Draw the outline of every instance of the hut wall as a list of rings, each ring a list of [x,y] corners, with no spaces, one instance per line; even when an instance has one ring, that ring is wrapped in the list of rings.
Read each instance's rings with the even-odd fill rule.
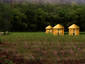
[[[52,29],[48,29],[47,28],[46,33],[52,33]]]
[[[72,34],[77,35],[79,35],[79,29],[75,29],[75,32],[74,29],[69,29],[69,35],[74,35]]]
[[[62,31],[62,35],[64,35],[64,28]]]
[[[56,29],[54,29],[53,32],[54,35],[58,35],[58,30]]]
[[[75,35],[79,35],[79,29],[77,29],[76,28]]]
[[[49,30],[46,30],[46,33],[49,33]]]
[[[61,28],[59,31],[59,35],[63,35],[63,30]]]
[[[69,35],[73,35],[73,29],[69,29]]]
[[[64,29],[59,29],[61,30],[55,29],[53,31],[54,36],[55,35],[64,35]]]

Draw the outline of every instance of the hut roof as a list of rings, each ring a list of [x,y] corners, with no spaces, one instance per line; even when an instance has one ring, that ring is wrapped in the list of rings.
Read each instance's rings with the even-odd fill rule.
[[[59,29],[64,28],[61,24],[58,24],[52,28],[56,29]]]
[[[75,24],[73,24],[67,28],[70,28],[68,29],[73,28],[78,28],[80,27]]]
[[[45,28],[46,29],[52,29],[52,25],[51,27],[50,25]]]

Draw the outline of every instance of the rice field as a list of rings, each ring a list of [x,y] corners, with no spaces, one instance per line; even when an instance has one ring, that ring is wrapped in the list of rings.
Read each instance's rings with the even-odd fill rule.
[[[25,59],[30,60],[31,63],[28,64],[80,64],[85,63],[85,33],[83,32],[78,36],[69,36],[66,32],[64,36],[55,36],[51,34],[46,34],[43,32],[13,32],[8,35],[4,35],[0,36],[1,40],[0,38],[0,42],[4,43],[2,44],[0,44],[0,50],[6,50],[6,52],[11,51],[12,51],[13,54],[17,54],[17,56],[20,56],[24,58]],[[12,61],[17,64],[14,60],[10,59],[10,61]],[[21,61],[21,63],[20,64],[26,64],[26,63]],[[9,57],[11,54],[10,52]]]

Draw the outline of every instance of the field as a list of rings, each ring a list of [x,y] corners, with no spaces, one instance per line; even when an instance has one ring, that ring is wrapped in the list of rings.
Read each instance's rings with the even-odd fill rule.
[[[12,64],[81,64],[85,63],[85,33],[82,33],[78,36],[70,36],[67,34],[64,35],[66,36],[55,36],[51,34],[46,34],[43,32],[13,32],[9,33],[9,35],[4,35],[0,36],[0,56],[2,61],[8,61]],[[6,59],[6,60],[3,59],[7,58]],[[21,59],[22,58],[24,59]]]

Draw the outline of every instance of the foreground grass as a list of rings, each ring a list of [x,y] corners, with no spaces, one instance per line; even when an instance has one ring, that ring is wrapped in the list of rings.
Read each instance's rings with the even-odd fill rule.
[[[29,59],[46,59],[50,60],[50,64],[52,61],[52,64],[57,64],[55,63],[59,60],[61,60],[72,59],[70,60],[75,59],[79,59],[77,60],[81,59],[85,59],[85,35],[84,33],[80,33],[82,34],[78,36],[68,36],[67,34],[64,36],[55,36],[51,34],[46,34],[43,32],[34,32],[36,33],[30,32],[24,32],[20,33],[18,32],[14,33],[16,32],[12,33],[8,34],[10,35],[0,36],[1,40],[2,38],[3,43],[7,43],[9,45],[1,46],[0,45],[0,49],[12,50],[12,51],[17,53],[23,56],[24,58]],[[45,63],[43,64],[47,64],[49,63]]]

